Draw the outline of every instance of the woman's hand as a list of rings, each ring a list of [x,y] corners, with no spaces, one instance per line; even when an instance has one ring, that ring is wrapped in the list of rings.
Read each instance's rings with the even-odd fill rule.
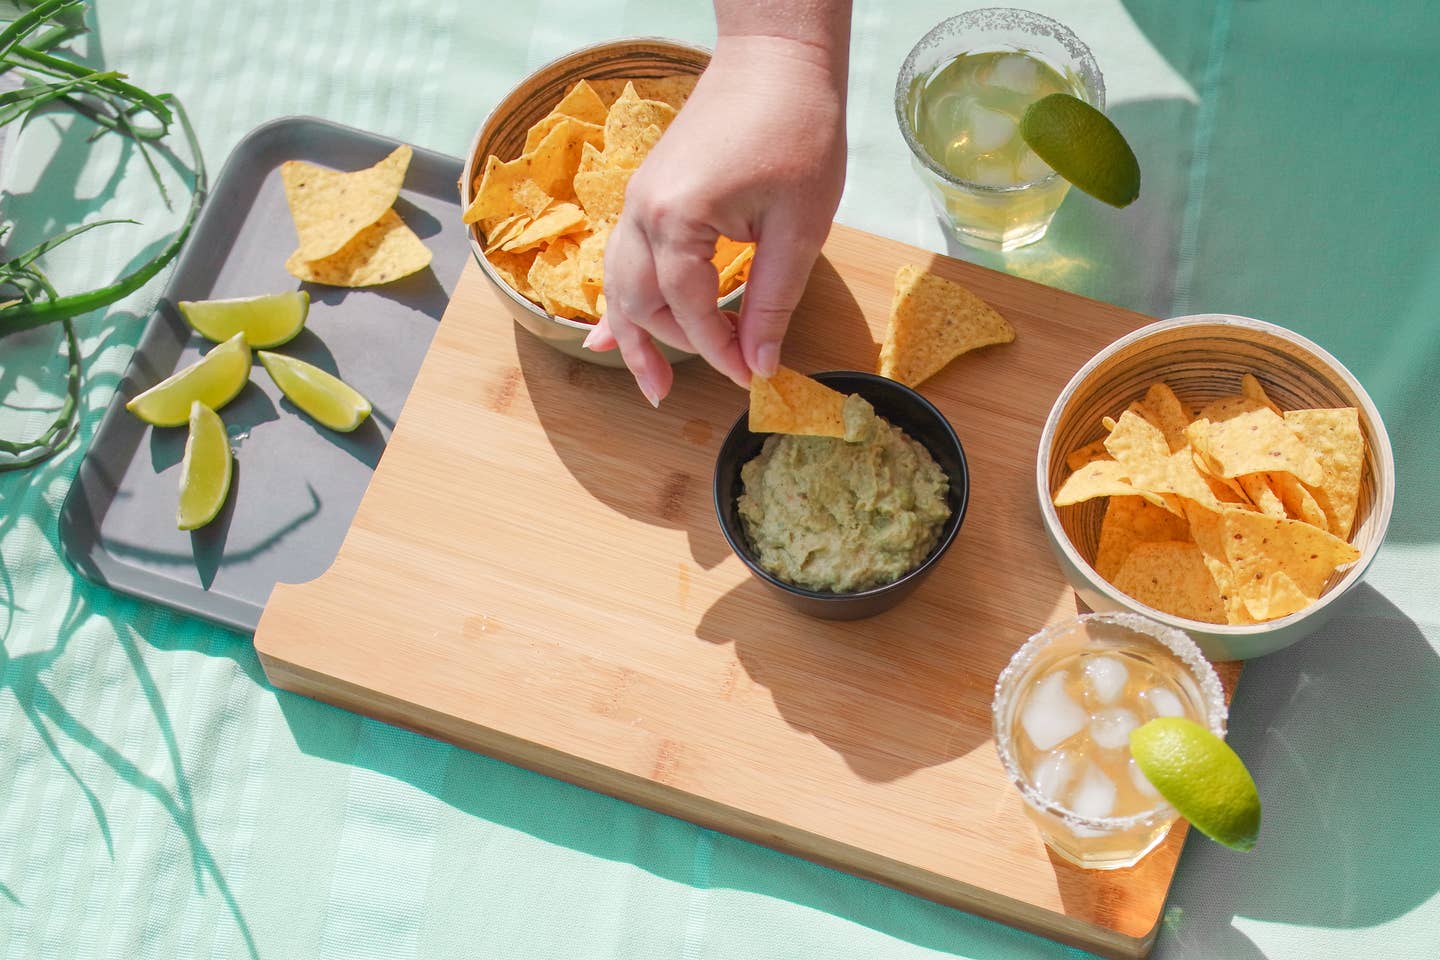
[[[845,60],[835,61],[834,50],[804,40],[764,35],[721,35],[713,57],[686,105],[629,182],[623,212],[607,244],[604,286],[607,310],[585,344],[595,350],[618,348],[645,396],[656,406],[669,391],[674,375],[653,341],[696,353],[740,386],[748,386],[751,373],[769,377],[779,363],[781,340],[828,230],[843,189],[845,165]],[[740,315],[722,313],[717,307],[718,275],[711,259],[719,235],[758,243]]]

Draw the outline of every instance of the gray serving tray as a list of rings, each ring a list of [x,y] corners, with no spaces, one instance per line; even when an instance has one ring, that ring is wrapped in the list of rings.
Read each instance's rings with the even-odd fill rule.
[[[252,634],[276,582],[302,583],[320,575],[334,560],[469,254],[456,188],[463,164],[455,158],[416,148],[395,210],[433,252],[430,268],[388,285],[354,291],[301,283],[285,272],[284,262],[297,243],[278,170],[284,160],[299,159],[347,171],[369,166],[393,151],[399,141],[314,118],[288,117],[263,124],[245,137],[229,156],[85,457],[59,516],[60,541],[68,561],[89,580]],[[197,358],[213,345],[188,329],[174,305],[180,300],[248,296],[298,288],[309,289],[312,301],[306,330],[278,350],[335,372],[372,401],[373,415],[352,434],[335,433],[316,424],[287,401],[257,363],[242,393],[221,410],[236,456],[231,496],[216,521],[190,534],[175,529],[178,480],[186,428],[150,428],[124,410],[126,401]]]

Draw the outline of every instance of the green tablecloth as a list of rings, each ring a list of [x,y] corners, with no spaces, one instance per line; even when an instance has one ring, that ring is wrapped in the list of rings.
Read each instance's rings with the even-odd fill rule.
[[[0,477],[0,957],[422,958],[1062,957],[1074,950],[275,690],[267,685],[248,639],[83,582],[59,558],[57,509],[158,293],[159,283],[79,325],[86,364],[81,439],[39,470]],[[1389,539],[1367,580],[1323,633],[1247,668],[1231,720],[1232,741],[1262,783],[1266,815],[1258,851],[1243,857],[1193,837],[1183,856],[1155,956],[1173,958],[1430,957],[1440,932],[1440,836],[1431,817],[1440,787],[1440,599],[1440,500],[1429,471],[1440,456],[1432,376],[1440,361],[1440,232],[1431,216],[1440,188],[1440,21],[1423,2],[1391,2],[1382,16],[1354,3],[1044,1],[1029,4],[1070,24],[1092,45],[1108,81],[1112,113],[1136,145],[1146,175],[1143,200],[1120,214],[1078,195],[1067,200],[1045,245],[981,263],[1159,316],[1220,310],[1290,325],[1340,356],[1375,396],[1395,446],[1400,491]],[[188,105],[213,170],[248,129],[274,116],[308,112],[458,155],[489,107],[526,71],[579,44],[620,35],[657,34],[710,42],[714,27],[708,4],[612,0],[514,3],[98,0],[84,51],[154,90],[174,90]],[[45,119],[0,147],[12,249],[94,216],[136,216],[145,226],[96,231],[49,263],[62,288],[82,289],[112,277],[174,224],[136,161],[105,140],[86,151],[83,130]],[[909,45],[954,5],[857,0],[850,115],[851,165],[840,221],[942,251],[947,245],[913,178],[890,109],[892,79]],[[41,425],[61,383],[53,330],[0,341],[1,424],[10,435]]]

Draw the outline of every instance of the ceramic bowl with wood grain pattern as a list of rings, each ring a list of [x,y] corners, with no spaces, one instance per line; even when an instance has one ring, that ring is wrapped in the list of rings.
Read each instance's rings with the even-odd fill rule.
[[[493,154],[507,161],[521,155],[529,128],[547,115],[578,80],[633,80],[685,75],[698,76],[710,62],[710,52],[702,47],[662,38],[629,38],[600,43],[576,50],[538,69],[518,84],[488,115],[471,143],[459,184],[462,210],[471,206],[487,158]],[[516,322],[523,328],[564,354],[602,366],[619,367],[624,365],[618,350],[596,352],[585,349],[582,344],[594,325],[584,321],[556,317],[510,287],[485,258],[483,236],[477,224],[469,227],[470,246],[479,266]],[[721,310],[738,310],[744,288],[743,284],[719,301]],[[661,353],[673,363],[693,358],[694,354],[658,343]]]
[[[1206,313],[1156,322],[1114,342],[1083,366],[1060,393],[1044,425],[1037,458],[1036,483],[1043,524],[1062,570],[1081,600],[1094,611],[1131,610],[1188,632],[1211,660],[1244,660],[1282,649],[1316,630],[1334,614],[1343,596],[1364,576],[1386,533],[1395,497],[1395,472],[1390,441],[1376,407],[1358,380],[1336,359],[1313,342],[1285,328],[1251,318]],[[1280,410],[1356,407],[1366,446],[1357,511],[1348,541],[1361,552],[1358,561],[1333,573],[1318,600],[1290,616],[1249,625],[1222,625],[1174,616],[1135,601],[1100,576],[1093,567],[1107,498],[1056,508],[1052,495],[1068,474],[1066,454],[1104,436],[1103,416],[1117,417],[1153,383],[1163,380],[1191,409],[1236,392],[1245,373],[1254,374]]]
[[[752,432],[748,425],[748,411],[739,417],[719,447],[713,481],[713,497],[719,525],[730,547],[759,582],[781,601],[803,613],[822,619],[848,620],[870,617],[890,609],[913,592],[935,567],[955,539],[963,521],[969,498],[969,472],[962,444],[946,417],[916,390],[877,374],[854,371],[834,371],[810,374],[816,380],[844,394],[858,394],[873,406],[875,412],[924,447],[949,479],[946,500],[950,513],[925,559],[893,581],[869,588],[843,592],[810,589],[788,582],[763,566],[740,517],[739,498],[745,489],[741,471],[744,465],[759,455],[769,434]]]

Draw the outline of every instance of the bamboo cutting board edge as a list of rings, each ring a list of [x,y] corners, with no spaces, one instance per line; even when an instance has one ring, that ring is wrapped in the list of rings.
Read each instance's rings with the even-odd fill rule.
[[[510,736],[494,728],[478,726],[420,704],[404,701],[271,657],[262,651],[259,655],[269,680],[278,688],[472,750],[501,761],[755,843],[1072,946],[1115,960],[1143,960],[1151,951],[1159,928],[1159,917],[1146,935],[1133,937],[1060,915],[967,883],[960,883],[888,858],[688,793],[658,782]],[[1162,845],[1179,849],[1189,827],[1181,820]],[[1059,869],[1073,869],[1058,862]]]

